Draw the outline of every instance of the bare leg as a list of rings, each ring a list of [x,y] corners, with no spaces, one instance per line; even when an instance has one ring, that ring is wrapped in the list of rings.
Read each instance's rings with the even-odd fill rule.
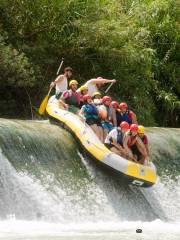
[[[94,125],[90,125],[90,126],[97,136],[99,137],[98,134],[98,128],[96,124],[92,124]]]
[[[102,127],[97,126],[97,135],[101,142],[103,143],[104,142],[103,139],[103,131]]]
[[[128,149],[126,152],[126,155],[128,159],[132,161],[136,161],[136,160],[131,150],[132,149]]]
[[[123,147],[122,150],[120,152],[122,157],[126,158],[127,160],[131,159],[131,158],[127,152]]]
[[[103,132],[103,128],[99,126],[98,127],[99,131],[99,135],[100,141],[104,143]]]
[[[128,160],[129,158],[129,157],[126,151],[124,150],[126,149],[121,148],[123,149],[117,149],[116,147],[112,147],[110,150],[115,153],[124,158]]]
[[[147,154],[143,147],[142,146],[142,145],[137,142],[136,145],[138,149],[141,154],[140,158],[139,163],[144,164],[145,160],[147,156]]]
[[[104,140],[104,142],[108,133],[108,130],[107,129],[103,129]]]
[[[115,153],[119,155],[119,157],[120,155],[121,157],[120,152],[117,148],[113,147],[111,147],[110,150]]]

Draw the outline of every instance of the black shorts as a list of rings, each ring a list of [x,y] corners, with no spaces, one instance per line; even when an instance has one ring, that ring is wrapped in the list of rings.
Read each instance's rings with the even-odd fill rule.
[[[130,147],[130,148],[133,154],[137,156],[137,160],[138,162],[141,158],[142,154],[141,153],[136,145],[137,144],[135,144]]]
[[[86,123],[89,125],[93,125],[96,124],[97,126],[101,126],[101,121],[99,119],[89,118],[91,119],[86,119]]]
[[[108,143],[104,143],[105,146],[109,149],[110,149],[114,146],[112,144]]]
[[[62,93],[62,92],[60,92],[55,95],[56,99],[60,100],[58,99],[61,97]]]
[[[119,152],[120,151],[119,148],[118,148],[114,145],[110,143],[104,143],[104,144],[107,148],[111,150],[112,147],[116,148]],[[124,146],[119,145],[122,147]]]

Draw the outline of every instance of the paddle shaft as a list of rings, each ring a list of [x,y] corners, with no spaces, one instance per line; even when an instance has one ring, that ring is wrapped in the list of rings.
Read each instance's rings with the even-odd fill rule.
[[[39,114],[42,115],[43,115],[46,109],[47,103],[48,103],[48,99],[52,89],[53,89],[54,86],[51,86],[48,92],[48,93],[43,100],[40,105],[39,110]],[[62,57],[62,60],[59,66],[57,73],[58,74],[62,66],[63,62],[64,59]]]
[[[48,97],[50,95],[51,91],[53,88],[53,86],[51,87],[50,88],[47,95]]]
[[[105,91],[106,94],[110,89],[114,83],[115,82],[112,82]]]
[[[56,75],[58,75],[60,71],[64,61],[64,59],[63,57],[61,61],[58,69]],[[51,87],[50,88],[47,95],[49,96],[51,92],[51,91],[53,88],[53,86]]]
[[[58,75],[61,69],[62,65],[64,61],[64,58],[62,58],[61,62],[57,71],[56,75]]]

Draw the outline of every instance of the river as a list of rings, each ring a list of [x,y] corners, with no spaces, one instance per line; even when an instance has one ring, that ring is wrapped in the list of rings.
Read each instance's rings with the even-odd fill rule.
[[[180,130],[164,128],[146,128],[150,141],[152,158],[157,168],[159,177],[157,182],[153,187],[146,189],[124,185],[109,172],[104,170],[91,159],[87,158],[82,152],[77,143],[69,133],[57,126],[52,125],[47,121],[27,121],[0,119],[0,239],[20,239],[24,240],[43,239],[53,240],[62,239],[80,239],[112,240],[116,239],[131,240],[180,239],[180,164]],[[136,229],[141,229],[142,233],[137,233]]]

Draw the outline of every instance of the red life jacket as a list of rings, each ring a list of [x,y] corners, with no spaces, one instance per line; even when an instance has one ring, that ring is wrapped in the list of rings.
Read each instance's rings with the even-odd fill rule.
[[[137,135],[133,136],[132,137],[130,130],[128,134],[129,138],[127,143],[128,147],[130,147],[135,144],[136,144],[137,139]]]
[[[148,144],[148,139],[146,135],[144,135],[141,139],[145,146],[146,145]]]
[[[63,93],[63,97],[64,97],[66,103],[70,105],[72,105],[78,107],[79,107],[80,103],[80,93],[78,92],[74,92],[70,89],[71,90],[68,90]]]

